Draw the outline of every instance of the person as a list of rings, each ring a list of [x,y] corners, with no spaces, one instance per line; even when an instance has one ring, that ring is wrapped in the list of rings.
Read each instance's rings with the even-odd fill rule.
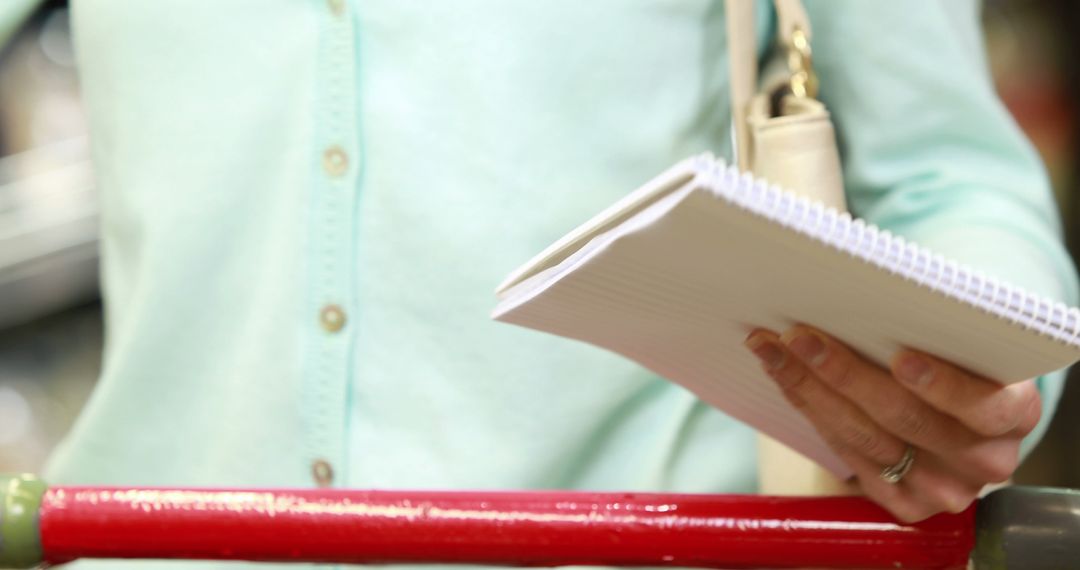
[[[691,1],[467,1],[444,3],[351,0],[184,2],[74,2],[74,34],[102,199],[103,284],[107,339],[103,373],[95,392],[46,471],[48,481],[69,484],[397,488],[551,488],[751,493],[756,485],[754,432],[631,362],[583,344],[491,322],[492,289],[506,273],[573,227],[679,159],[703,150],[730,152],[723,3]],[[844,155],[845,186],[852,211],[873,223],[1036,292],[1071,303],[1078,299],[1075,271],[1061,244],[1052,198],[1039,160],[993,92],[981,47],[976,1],[883,2],[808,2],[822,98],[832,111]],[[960,507],[982,483],[1003,478],[1014,469],[1021,433],[1027,450],[1040,435],[1060,392],[1060,373],[1014,388],[997,388],[931,358],[897,359],[897,377],[911,369],[914,383],[900,384],[889,372],[867,366],[819,330],[761,332],[749,342],[814,419],[834,408],[845,412],[821,430],[872,430],[838,442],[871,497],[908,520]],[[898,461],[907,444],[918,448],[913,470],[897,485],[878,484],[877,471]],[[756,33],[761,51],[772,41],[771,7],[761,2]],[[897,397],[909,404],[910,417],[881,415],[880,400]],[[1033,385],[1041,389],[1041,423],[1035,420]],[[946,377],[958,379],[963,393],[945,392]]]

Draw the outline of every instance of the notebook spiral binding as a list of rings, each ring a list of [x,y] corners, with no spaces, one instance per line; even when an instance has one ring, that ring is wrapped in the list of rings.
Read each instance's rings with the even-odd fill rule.
[[[784,190],[768,183],[708,155],[702,155],[694,165],[703,187],[717,196],[736,206],[821,242],[842,253],[850,255],[950,298],[972,304],[989,314],[1073,347],[1080,347],[1080,311],[996,279],[953,260],[949,260],[899,236],[820,203]]]

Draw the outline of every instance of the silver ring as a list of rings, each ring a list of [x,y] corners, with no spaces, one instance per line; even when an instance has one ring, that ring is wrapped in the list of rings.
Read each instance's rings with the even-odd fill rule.
[[[908,445],[900,461],[894,465],[884,468],[880,474],[881,479],[890,484],[898,484],[906,474],[910,471],[913,466],[915,457],[915,450],[913,446]]]

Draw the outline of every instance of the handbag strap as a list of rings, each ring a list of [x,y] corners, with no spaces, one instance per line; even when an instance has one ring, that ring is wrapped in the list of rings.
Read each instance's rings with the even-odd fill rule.
[[[754,2],[750,0],[725,0],[725,10],[729,52],[730,74],[731,111],[735,134],[735,155],[739,169],[748,171],[751,163],[749,126],[747,122],[748,106],[757,88],[757,71],[756,40],[754,16]],[[781,45],[797,48],[790,53],[788,62],[793,74],[793,86],[796,81],[796,67],[804,67],[805,94],[812,96],[814,82],[809,63],[809,42],[811,34],[810,22],[801,0],[773,0],[778,18],[778,39]],[[793,60],[801,54],[801,61]]]

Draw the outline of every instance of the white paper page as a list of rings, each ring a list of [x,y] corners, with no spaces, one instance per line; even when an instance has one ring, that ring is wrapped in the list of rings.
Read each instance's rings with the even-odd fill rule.
[[[741,342],[756,326],[781,331],[798,322],[821,328],[883,366],[901,345],[932,353],[979,373],[1003,381],[1018,381],[1067,366],[1080,357],[1078,347],[1039,334],[885,270],[732,205],[698,186],[700,179],[672,193],[567,258],[559,266],[507,292],[492,316],[499,320],[589,342],[631,358],[669,380],[678,382],[712,405],[766,433],[844,477],[851,474],[798,412],[792,409]],[[914,251],[903,248],[890,254],[900,259]],[[842,243],[851,235],[834,233]]]

